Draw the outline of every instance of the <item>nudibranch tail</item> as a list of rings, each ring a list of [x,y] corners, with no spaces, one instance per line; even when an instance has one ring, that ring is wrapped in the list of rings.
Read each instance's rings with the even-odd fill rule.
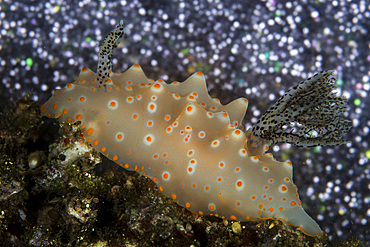
[[[336,80],[333,76],[333,70],[319,72],[286,92],[258,121],[253,127],[252,131],[253,135],[263,139],[269,140],[273,143],[290,143],[297,146],[306,147],[332,145],[340,145],[348,142],[341,137],[351,129],[350,121],[341,117],[341,114],[347,110],[347,100],[344,96],[337,97],[335,92],[333,91],[335,87],[334,83]]]
[[[156,81],[147,78],[139,65],[135,64],[124,73],[110,73],[112,68],[111,55],[120,37],[124,34],[122,21],[106,38],[100,50],[99,65],[97,74],[84,67],[76,82],[67,85],[64,89],[56,90],[52,98],[41,106],[41,113],[46,116],[57,118],[62,122],[72,123],[80,121],[85,138],[95,149],[125,168],[143,172],[159,185],[159,189],[182,205],[200,214],[211,214],[234,220],[279,219],[301,228],[306,234],[313,235],[323,234],[321,228],[304,211],[295,185],[292,180],[292,164],[288,162],[280,162],[267,152],[269,143],[280,141],[290,141],[299,145],[312,145],[317,143],[316,139],[307,139],[308,131],[319,129],[320,139],[325,144],[342,143],[338,139],[348,128],[337,125],[348,123],[337,116],[345,109],[344,99],[337,98],[331,93],[332,85],[331,72],[322,72],[291,90],[249,130],[245,134],[242,130],[241,122],[247,109],[248,101],[242,98],[225,105],[209,96],[203,73],[197,72],[181,83],[175,82],[168,84],[161,79]],[[301,132],[282,133],[278,131],[292,120],[306,124]]]

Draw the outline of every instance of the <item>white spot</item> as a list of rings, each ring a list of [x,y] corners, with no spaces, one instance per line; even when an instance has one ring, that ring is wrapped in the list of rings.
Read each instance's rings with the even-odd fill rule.
[[[151,102],[149,103],[147,108],[149,113],[155,113],[157,109],[157,104],[153,102]]]
[[[204,192],[208,192],[207,193],[211,191],[211,186],[208,184],[207,183],[204,187]]]
[[[178,127],[178,121],[174,121],[172,125],[174,127]]]
[[[194,105],[192,104],[188,104],[187,108],[186,106],[186,111],[185,111],[187,115],[193,115],[196,111],[196,109]]]
[[[247,151],[243,148],[239,150],[239,155],[242,157],[246,157],[247,155]]]
[[[213,113],[208,111],[206,114],[207,117],[209,118],[213,118],[214,117]]]
[[[167,171],[165,171],[163,172],[161,178],[162,176],[163,181],[168,182],[166,181],[170,181],[171,174]]]
[[[193,150],[195,149],[190,149],[187,154],[188,157],[192,157],[193,156],[195,151]]]
[[[132,116],[132,120],[136,121],[137,120],[139,119],[139,114],[138,113],[134,113]]]
[[[209,203],[208,205],[208,209],[211,211],[215,211],[216,209],[216,205],[213,203]]]
[[[195,171],[196,167],[195,169],[195,166],[189,165],[187,167],[187,174],[189,175],[193,175]]]
[[[192,189],[196,189],[198,186],[196,182],[192,182],[194,183],[191,183],[191,187]]]
[[[224,161],[220,161],[218,165],[218,166],[220,169],[224,169],[226,166],[225,162]]]
[[[187,95],[187,100],[190,102],[196,102],[197,97],[192,96],[194,95],[189,95],[188,97]]]
[[[237,191],[242,191],[245,187],[246,184],[244,180],[240,179],[238,179],[235,183],[235,187]]]
[[[183,141],[186,143],[188,143],[190,141],[191,137],[191,136],[192,135],[188,134],[184,137]]]
[[[279,192],[283,194],[286,194],[288,191],[288,187],[283,184],[279,186]]]
[[[154,92],[157,92],[158,93],[162,91],[164,87],[159,83],[155,83],[155,84],[151,86],[151,90]]]
[[[189,125],[188,124],[185,128],[185,130],[187,133],[191,133],[192,131],[192,127]]]
[[[195,159],[191,159],[190,161],[189,159],[188,165],[191,165],[195,167],[197,164],[197,160]]]
[[[128,104],[132,104],[134,102],[134,98],[130,96],[131,97],[127,97],[126,100],[126,101]]]
[[[151,134],[147,134],[149,135],[144,136],[143,143],[147,146],[149,146],[153,144],[155,139],[153,135]]]
[[[262,167],[262,171],[267,173],[267,171],[268,173],[270,169],[268,167],[264,166]]]
[[[86,104],[88,101],[88,97],[85,95],[80,95],[79,98],[78,103],[81,104]]]
[[[242,169],[241,167],[235,167],[234,171],[235,173],[239,173]]]
[[[117,132],[115,136],[116,141],[120,142],[124,140],[124,133],[122,132]]]
[[[258,163],[259,161],[258,156],[253,156],[249,158],[251,159],[250,160],[254,163]]]
[[[67,84],[65,87],[66,90],[69,91],[74,89],[75,85],[75,84],[69,83],[71,84]]]
[[[202,139],[206,137],[206,133],[203,131],[199,131],[198,136],[198,137]]]
[[[243,133],[241,130],[237,129],[232,132],[232,137],[236,138],[234,139],[239,139],[243,137],[245,135],[241,134]]]
[[[218,176],[216,181],[218,182],[216,183],[220,183],[219,184],[223,182],[223,177],[222,176]]]
[[[156,101],[158,99],[156,95],[152,95],[151,98],[152,101]]]
[[[250,198],[251,201],[256,201],[257,200],[257,196],[255,195],[251,195]]]
[[[107,103],[109,104],[107,105],[110,110],[114,110],[118,108],[119,104],[117,100],[111,100]]]
[[[174,98],[174,99],[179,100],[180,100],[180,96],[178,94],[174,93],[172,94]]]
[[[215,148],[220,146],[220,141],[218,140],[214,140],[213,142],[212,140],[211,147]]]
[[[157,153],[156,153],[151,157],[155,160],[159,158],[159,154]]]

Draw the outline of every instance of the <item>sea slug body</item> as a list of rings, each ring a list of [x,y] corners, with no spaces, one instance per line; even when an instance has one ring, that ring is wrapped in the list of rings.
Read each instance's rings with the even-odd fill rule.
[[[271,218],[278,219],[301,228],[307,235],[318,235],[323,233],[318,225],[304,210],[298,195],[297,189],[292,180],[292,164],[288,162],[278,162],[270,153],[266,153],[269,144],[279,140],[279,135],[275,135],[276,141],[255,135],[266,130],[261,123],[254,133],[252,129],[244,133],[241,129],[241,122],[247,109],[248,101],[242,98],[223,106],[217,99],[212,99],[208,94],[204,77],[201,72],[195,73],[182,83],[176,82],[168,84],[162,80],[153,81],[147,78],[139,65],[135,64],[124,73],[112,73],[110,57],[117,41],[124,33],[122,21],[113,32],[109,34],[101,48],[97,74],[84,66],[76,81],[67,85],[64,89],[56,90],[52,98],[41,106],[41,113],[46,116],[56,118],[63,122],[73,123],[80,120],[85,138],[96,149],[126,169],[141,171],[158,183],[159,189],[185,207],[199,214],[210,214],[235,220],[247,220]],[[316,75],[308,80],[315,81],[330,81],[332,72],[328,71]]]

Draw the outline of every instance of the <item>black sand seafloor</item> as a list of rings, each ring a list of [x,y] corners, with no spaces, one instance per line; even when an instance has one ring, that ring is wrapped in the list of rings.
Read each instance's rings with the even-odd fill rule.
[[[370,162],[369,131],[370,121],[368,93],[370,89],[370,5],[368,1],[213,1],[209,0],[189,1],[60,1],[0,1],[0,124],[0,246],[363,246],[370,245],[369,223],[370,213]],[[348,98],[349,110],[344,116],[352,121],[353,126],[346,138],[349,144],[334,147],[298,148],[287,144],[275,145],[271,148],[278,160],[290,160],[293,164],[293,176],[306,212],[315,219],[327,235],[317,238],[308,237],[298,230],[277,221],[247,222],[234,222],[208,216],[200,217],[183,208],[159,192],[154,183],[135,172],[128,172],[106,159],[86,145],[77,125],[60,125],[53,120],[40,117],[39,106],[50,97],[53,89],[62,87],[75,79],[83,66],[96,69],[99,45],[121,19],[126,23],[126,36],[113,54],[114,70],[122,72],[134,63],[139,63],[148,77],[182,81],[195,71],[202,71],[206,76],[210,94],[225,103],[242,96],[249,100],[249,107],[244,124],[249,127],[289,88],[320,70],[336,69],[338,93]]]

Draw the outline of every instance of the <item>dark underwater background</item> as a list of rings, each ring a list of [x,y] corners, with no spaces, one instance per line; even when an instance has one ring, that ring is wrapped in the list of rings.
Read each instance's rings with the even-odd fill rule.
[[[294,180],[306,211],[333,240],[338,239],[344,240],[359,239],[370,245],[369,227],[370,207],[370,160],[369,133],[370,123],[369,110],[370,100],[368,96],[370,88],[370,5],[368,1],[241,1],[210,1],[205,0],[183,1],[90,1],[86,0],[76,1],[3,1],[0,5],[0,107],[4,107],[9,103],[30,93],[32,99],[41,103],[48,99],[54,89],[62,87],[75,79],[83,66],[96,69],[99,47],[104,38],[121,19],[126,23],[126,36],[113,54],[114,71],[123,72],[134,63],[139,63],[148,77],[155,79],[161,78],[168,82],[175,80],[182,81],[195,71],[202,71],[206,76],[210,94],[225,103],[242,96],[249,100],[249,108],[244,123],[248,128],[289,88],[319,71],[331,69],[336,71],[338,95],[347,96],[349,108],[344,117],[351,120],[353,127],[345,137],[350,143],[335,147],[297,148],[287,144],[272,146],[273,154],[280,160],[290,160],[293,164]]]

